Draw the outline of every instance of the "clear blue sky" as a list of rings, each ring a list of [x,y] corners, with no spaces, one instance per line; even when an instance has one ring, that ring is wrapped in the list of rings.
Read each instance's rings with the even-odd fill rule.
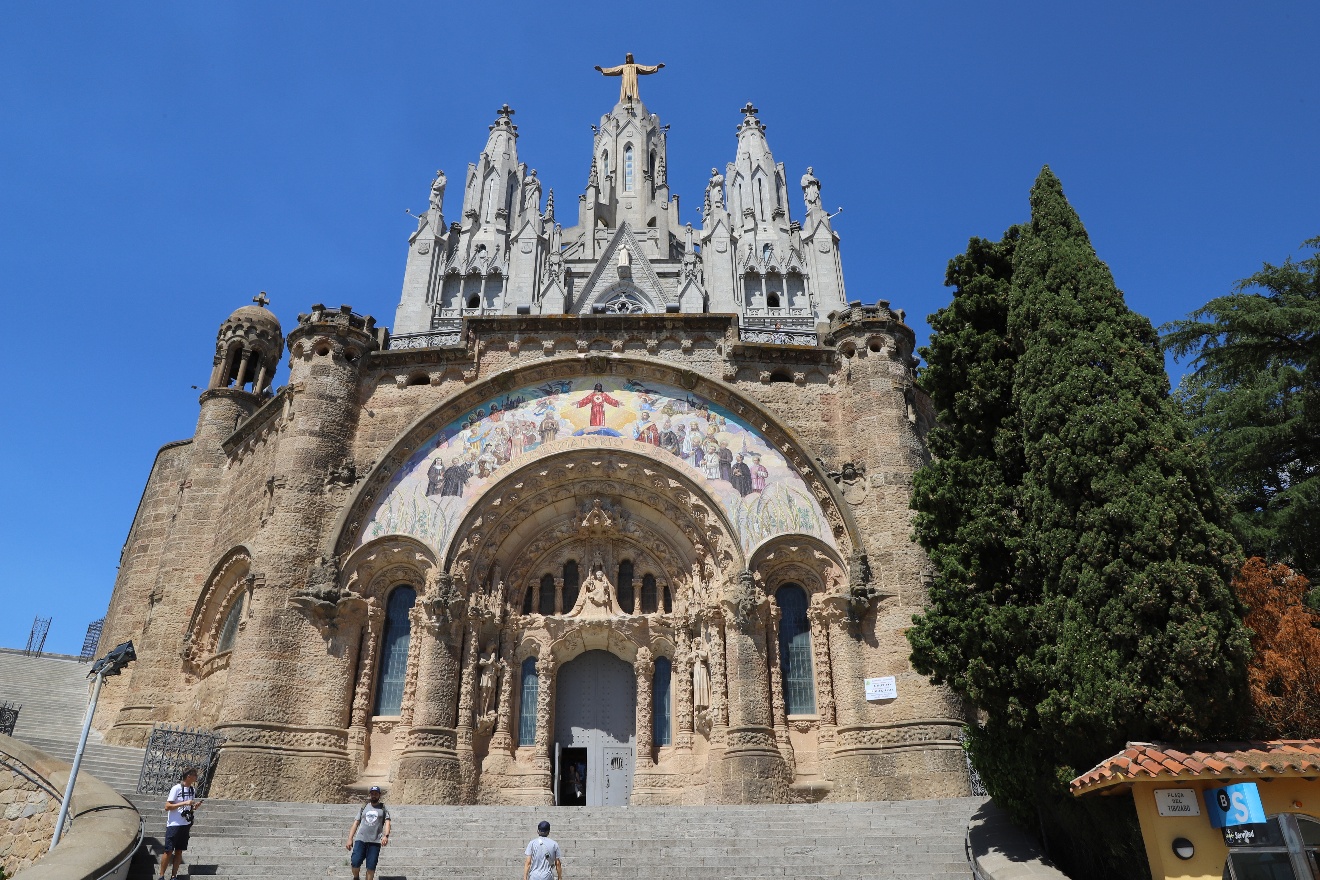
[[[813,164],[840,233],[849,298],[902,306],[924,340],[926,315],[948,302],[943,268],[972,235],[994,236],[1027,217],[1027,191],[1043,163],[1053,167],[1132,306],[1159,323],[1181,316],[1269,261],[1280,261],[1320,230],[1317,2],[757,3],[610,3],[15,3],[0,9],[0,285],[7,314],[6,428],[0,434],[4,507],[0,517],[0,646],[23,646],[34,614],[54,616],[48,649],[76,653],[87,623],[104,612],[135,506],[158,446],[192,433],[219,322],[262,289],[287,329],[313,302],[346,303],[391,324],[402,278],[407,235],[437,167],[460,183],[501,103],[516,108],[520,151],[570,215],[587,177],[592,123],[616,100],[618,85],[591,68],[619,63],[626,50],[667,69],[641,82],[646,105],[671,126],[670,181],[694,224],[708,170],[733,158],[738,108],[752,99],[792,180]]]

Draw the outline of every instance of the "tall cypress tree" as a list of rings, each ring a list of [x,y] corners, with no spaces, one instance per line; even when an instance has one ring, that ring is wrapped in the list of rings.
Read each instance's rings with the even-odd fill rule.
[[[1003,692],[1001,668],[1021,653],[1024,627],[1001,625],[1005,599],[1013,594],[1013,553],[1017,527],[1012,493],[1021,480],[1021,456],[1008,433],[1015,357],[1007,336],[1012,259],[1019,233],[1014,227],[998,243],[972,237],[966,252],[950,261],[944,285],[954,288],[953,302],[928,318],[933,331],[929,345],[920,351],[926,363],[920,378],[938,412],[938,422],[927,438],[934,460],[913,476],[916,539],[929,551],[935,570],[928,609],[908,632],[916,667],[940,683],[948,683],[975,705],[1000,704],[1010,695]]]
[[[999,366],[1010,374],[980,388],[959,387],[951,373],[977,349],[955,345],[959,332],[932,342],[925,379],[946,424],[935,437],[991,437],[989,454],[967,441],[934,449],[968,461],[939,462],[917,479],[917,533],[938,571],[929,612],[918,617],[911,636],[916,666],[949,683],[986,715],[970,741],[974,759],[992,794],[1020,820],[1068,835],[1055,853],[1077,877],[1128,872],[1144,860],[1129,807],[1070,802],[1066,782],[1132,740],[1201,738],[1229,733],[1246,694],[1244,672],[1249,646],[1230,584],[1238,554],[1202,454],[1170,398],[1158,338],[1147,319],[1129,310],[1052,172],[1045,167],[1031,192],[1032,218],[1012,248],[1008,291],[995,301],[1006,310]],[[993,454],[998,480],[931,492],[942,471],[955,479],[975,460],[988,469]],[[959,399],[983,391],[982,406]],[[998,526],[986,508],[999,504]]]

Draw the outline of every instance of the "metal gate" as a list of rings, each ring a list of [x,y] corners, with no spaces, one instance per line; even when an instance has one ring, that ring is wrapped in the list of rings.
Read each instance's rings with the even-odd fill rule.
[[[555,742],[563,748],[583,748],[587,754],[586,802],[588,806],[627,805],[631,793],[635,751],[636,695],[635,677],[631,665],[607,651],[596,650],[587,652],[565,664],[558,672],[555,693]]]
[[[5,702],[0,705],[0,734],[8,736],[13,736],[20,710],[22,705],[9,702]]]
[[[174,784],[180,782],[184,771],[193,767],[199,772],[195,788],[198,797],[207,797],[219,746],[224,737],[215,732],[178,726],[156,725],[153,729],[145,754],[137,788],[138,793],[167,794]]]

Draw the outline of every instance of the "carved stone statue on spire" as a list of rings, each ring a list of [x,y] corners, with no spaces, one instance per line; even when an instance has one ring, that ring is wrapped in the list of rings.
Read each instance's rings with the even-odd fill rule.
[[[447,178],[443,170],[437,170],[435,179],[433,181],[430,192],[430,207],[437,211],[442,211],[443,202],[445,190],[447,183]]]
[[[724,176],[719,173],[718,168],[712,168],[712,174],[706,190],[705,205],[704,213],[708,215],[714,208],[724,208],[723,193]]]
[[[636,64],[632,53],[627,53],[624,64],[608,68],[595,66],[596,70],[609,77],[617,76],[622,77],[619,103],[632,103],[640,100],[638,93],[638,76],[654,74],[666,65],[662,63],[652,66]]]
[[[541,184],[537,176],[537,171],[533,168],[523,182],[524,194],[523,203],[524,214],[531,215],[539,214],[541,191]]]
[[[801,179],[800,183],[804,193],[804,198],[808,211],[820,207],[820,195],[821,185],[819,180],[814,176],[813,169],[810,165]]]

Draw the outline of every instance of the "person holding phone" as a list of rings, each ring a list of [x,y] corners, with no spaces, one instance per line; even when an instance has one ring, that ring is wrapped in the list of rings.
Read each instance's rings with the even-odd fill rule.
[[[160,861],[160,879],[164,880],[167,868],[172,864],[171,878],[177,877],[181,866],[184,852],[188,847],[190,831],[194,821],[194,812],[204,801],[195,797],[195,787],[199,772],[194,768],[188,768],[183,773],[180,781],[171,788],[166,802],[167,818],[164,846]]]

